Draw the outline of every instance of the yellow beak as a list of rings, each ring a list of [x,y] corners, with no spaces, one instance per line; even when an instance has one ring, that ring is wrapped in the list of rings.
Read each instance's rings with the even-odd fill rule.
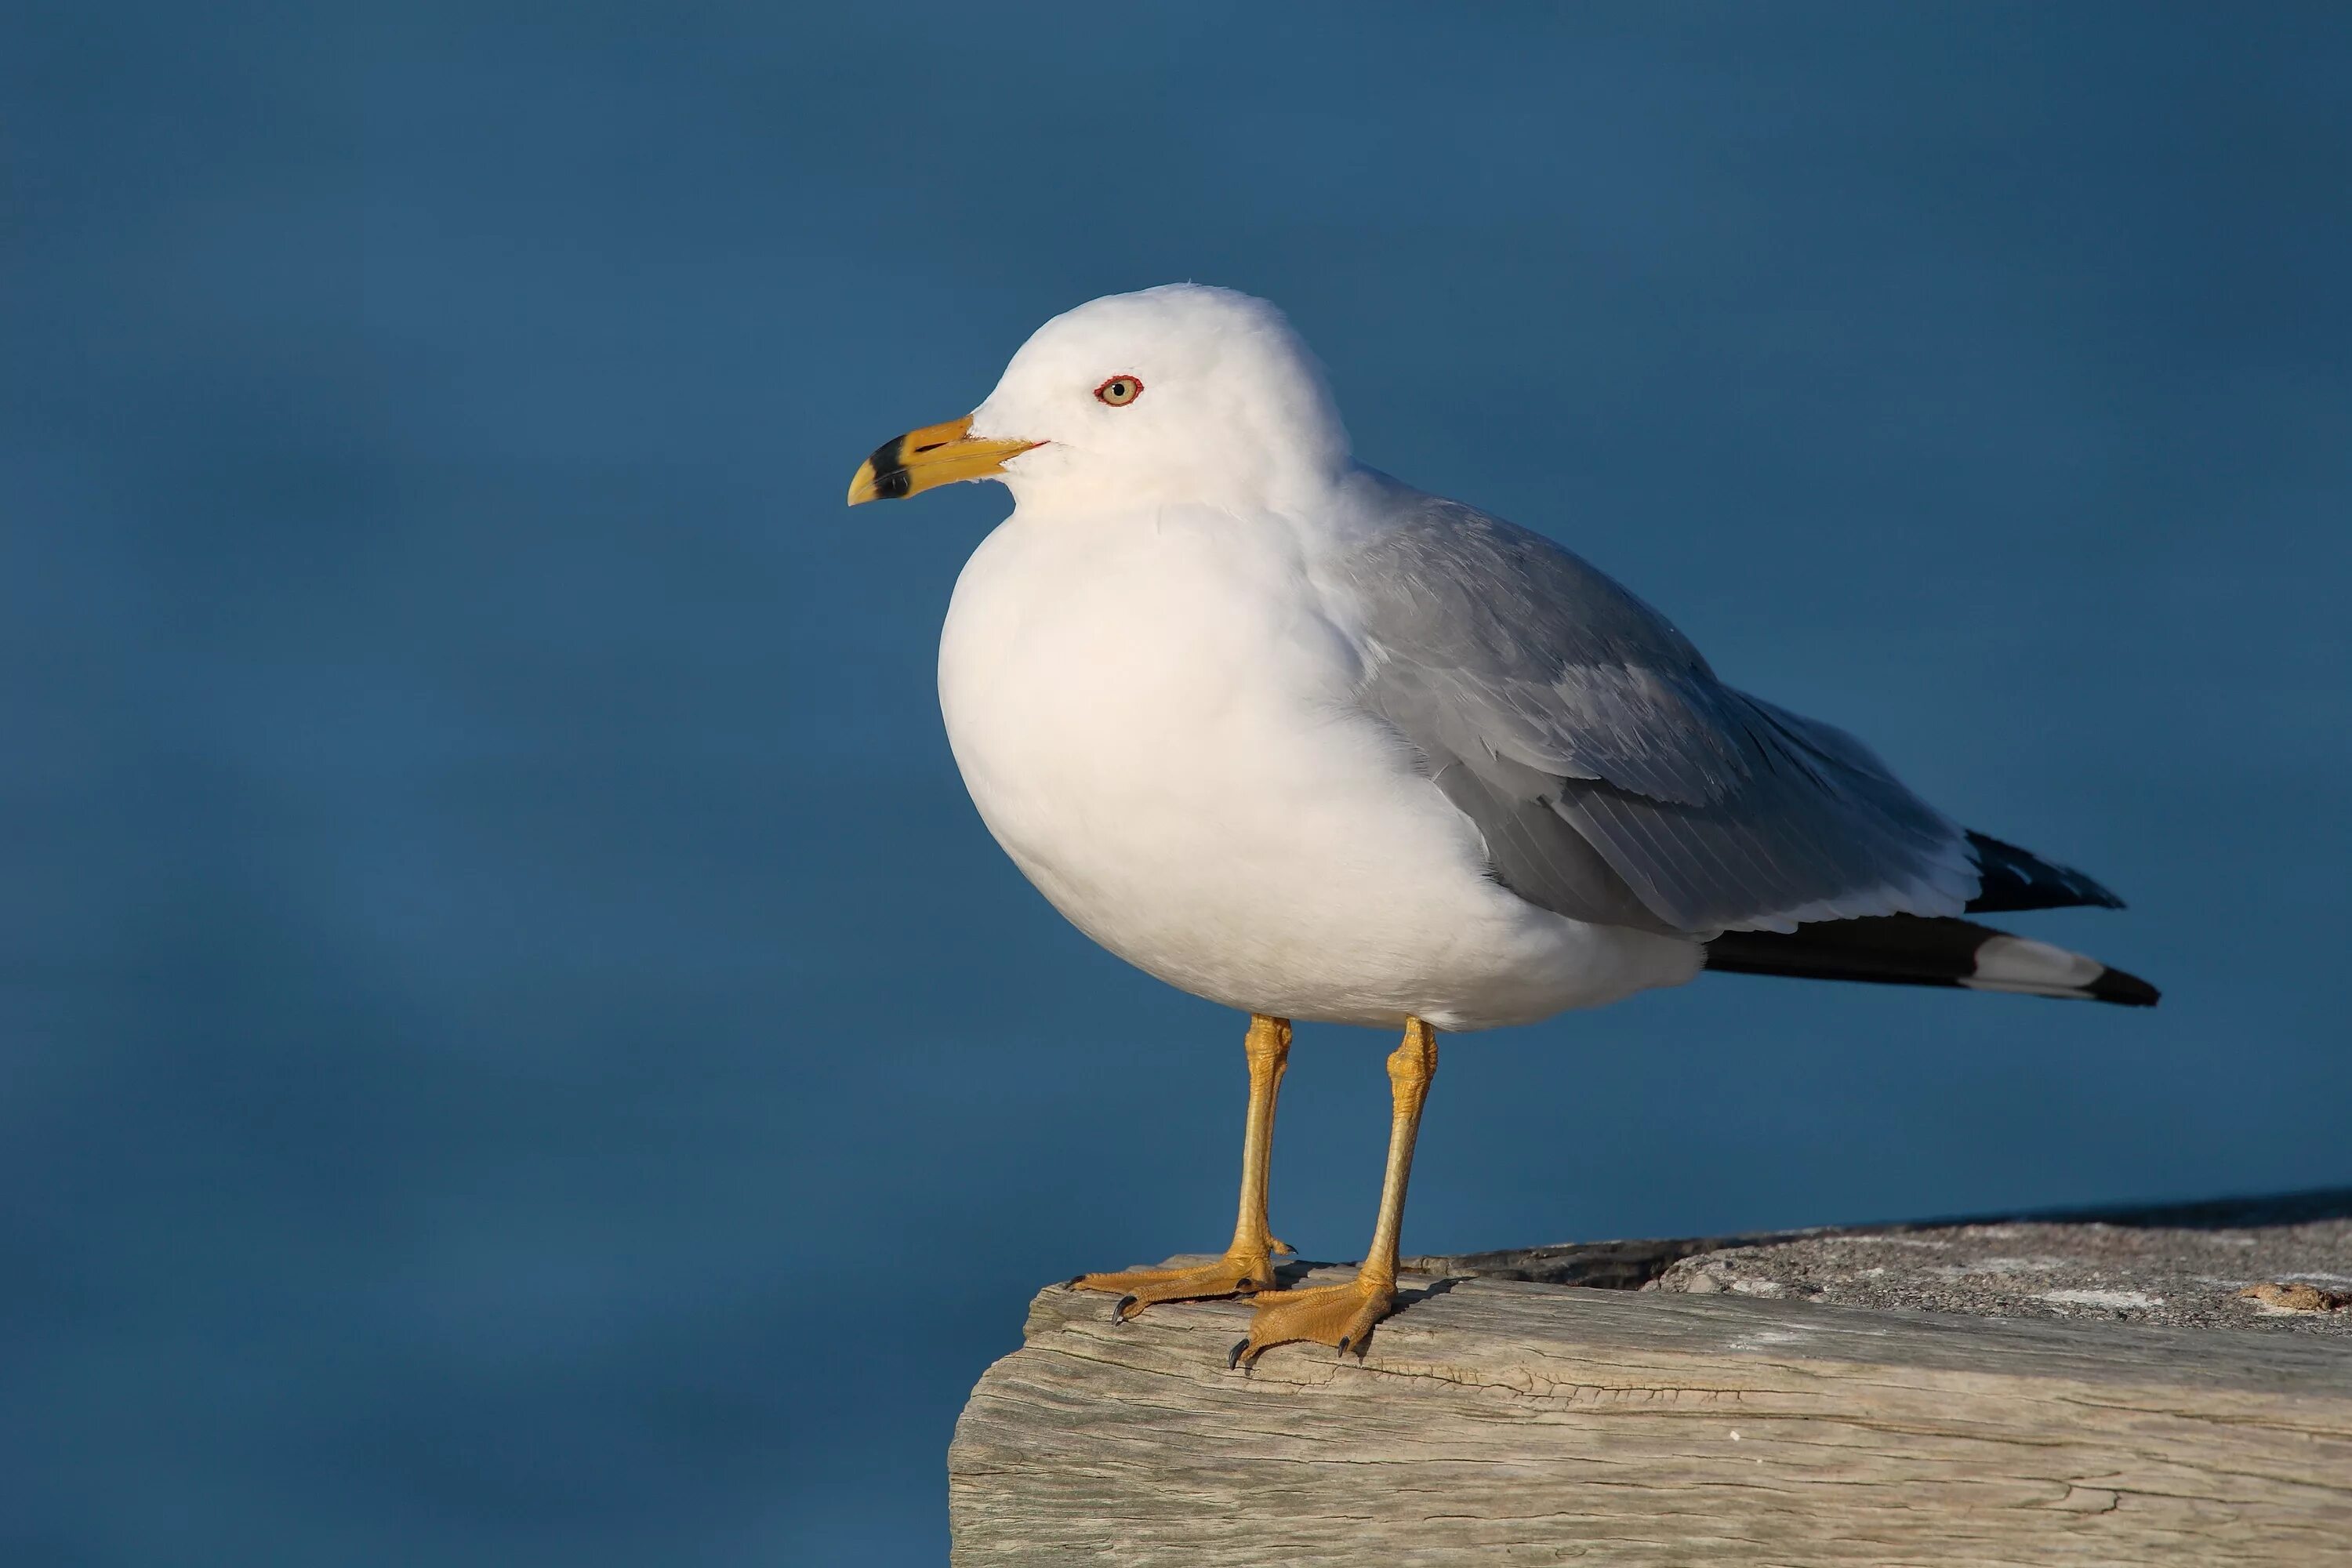
[[[1001,473],[1004,460],[1045,443],[1013,439],[976,439],[968,436],[971,419],[968,416],[919,429],[883,444],[858,468],[847,492],[847,504],[854,506],[874,500],[900,499],[948,483],[984,479]]]

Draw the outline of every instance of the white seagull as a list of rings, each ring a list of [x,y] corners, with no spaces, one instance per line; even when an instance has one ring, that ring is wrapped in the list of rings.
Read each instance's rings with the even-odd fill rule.
[[[1231,1247],[1211,1266],[1081,1276],[1076,1285],[1119,1294],[1122,1317],[1160,1301],[1254,1294],[1256,1311],[1237,1361],[1292,1340],[1357,1348],[1394,1305],[1402,1208],[1439,1034],[1521,1024],[1725,970],[2154,1004],[2155,989],[2095,960],[1960,920],[1965,913],[2119,902],[2091,879],[1958,826],[1910,791],[1853,736],[1726,686],[1664,616],[1551,540],[1358,464],[1318,362],[1273,305],[1223,289],[1181,284],[1091,300],[1039,328],[972,415],[886,442],[856,474],[849,502],[905,497],[953,480],[999,479],[1016,504],[961,571],[941,635],[941,712],[962,779],[992,835],[1056,910],[1105,948],[1172,985],[1251,1015],[1241,1213]],[[1373,1241],[1352,1283],[1277,1291],[1265,1206],[1272,1125],[1294,1018],[1398,1028],[1390,1150]]]

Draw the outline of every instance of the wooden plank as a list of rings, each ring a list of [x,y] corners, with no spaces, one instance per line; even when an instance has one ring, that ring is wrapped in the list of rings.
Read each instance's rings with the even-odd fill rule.
[[[2342,1338],[1858,1310],[1789,1300],[1581,1289],[1491,1279],[1412,1281],[1419,1299],[1376,1332],[1361,1363],[1314,1345],[1275,1348],[1247,1374],[1225,1366],[1249,1311],[1239,1302],[1170,1306],[1118,1326],[1103,1296],[1052,1288],[1033,1302],[1024,1348],[990,1368],[963,1414],[949,1459],[956,1563],[970,1568],[1046,1561],[1217,1565],[1594,1562],[1624,1564],[2352,1564],[2352,1342]]]

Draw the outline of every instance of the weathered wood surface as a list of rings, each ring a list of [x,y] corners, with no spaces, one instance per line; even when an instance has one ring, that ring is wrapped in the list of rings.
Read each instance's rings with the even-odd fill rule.
[[[2174,1326],[2263,1328],[2279,1331],[2352,1337],[2352,1312],[2273,1313],[2241,1293],[2249,1286],[2305,1287],[2334,1297],[2352,1290],[2352,1189],[2170,1205],[1970,1218],[1715,1237],[1588,1243],[1410,1260],[1423,1273],[1699,1294],[1728,1293],[1861,1307],[1904,1308],[2001,1317],[2095,1319]]]
[[[1361,1363],[1314,1345],[1275,1348],[1247,1374],[1225,1366],[1249,1311],[1239,1302],[1169,1306],[1116,1326],[1104,1296],[1050,1288],[1033,1301],[1024,1348],[990,1368],[961,1419],[949,1462],[956,1563],[1423,1564],[1517,1563],[1881,1564],[2232,1563],[2352,1565],[2352,1340],[2327,1334],[1868,1310],[1747,1295],[1581,1289],[1491,1278],[1407,1280],[1421,1295],[1375,1333]]]

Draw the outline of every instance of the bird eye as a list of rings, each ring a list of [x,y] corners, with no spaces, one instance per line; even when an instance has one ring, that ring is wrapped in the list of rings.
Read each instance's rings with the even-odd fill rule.
[[[1134,402],[1143,389],[1140,380],[1129,374],[1110,377],[1096,388],[1094,395],[1097,399],[1111,406],[1124,406]]]

